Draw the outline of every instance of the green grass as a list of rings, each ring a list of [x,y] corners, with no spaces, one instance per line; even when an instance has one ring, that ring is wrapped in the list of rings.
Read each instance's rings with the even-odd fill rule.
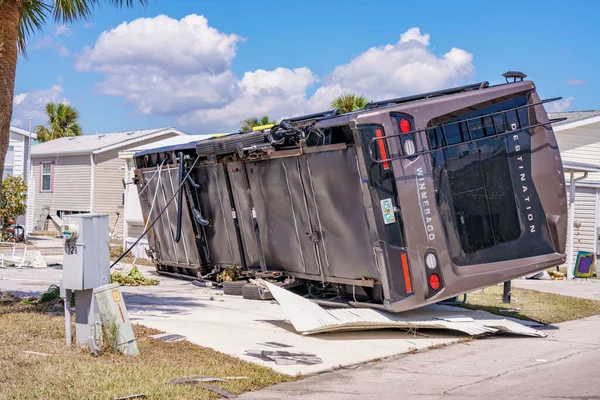
[[[549,324],[553,324],[600,314],[600,301],[560,295],[512,287],[512,300],[510,305],[502,302],[503,289],[502,284],[486,288],[482,291],[469,293],[467,297],[467,303],[461,306],[470,309],[487,311],[494,314]],[[521,309],[516,312],[505,312],[510,309]]]
[[[296,379],[276,372],[268,368],[255,365],[210,349],[198,346],[186,341],[173,343],[166,343],[148,337],[160,332],[134,324],[134,330],[141,355],[137,357],[126,357],[114,351],[104,351],[97,357],[90,355],[88,351],[75,345],[67,347],[64,342],[64,320],[62,316],[49,314],[49,311],[60,312],[60,304],[51,306],[22,301],[9,295],[0,293],[0,297],[11,301],[0,301],[0,399],[111,399],[136,394],[145,394],[147,399],[204,399],[221,397],[202,388],[206,384],[188,385],[177,385],[168,383],[171,379],[191,375],[202,375],[219,377],[244,376],[249,378],[210,383],[237,394]],[[51,354],[49,357],[24,353],[30,351]]]

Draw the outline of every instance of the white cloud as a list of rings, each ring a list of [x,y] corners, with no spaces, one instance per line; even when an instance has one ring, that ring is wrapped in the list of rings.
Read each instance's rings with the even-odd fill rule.
[[[237,82],[234,91],[235,95],[230,102],[222,106],[196,110],[182,115],[179,120],[186,127],[200,129],[204,132],[221,132],[225,130],[236,130],[241,125],[241,121],[249,116],[269,115],[273,118],[287,117],[307,112],[308,106],[306,92],[307,88],[319,79],[306,67],[296,69],[278,68],[272,71],[259,70],[252,72],[246,72],[241,80]]]
[[[38,50],[48,48],[55,48],[58,50],[58,54],[62,57],[66,57],[71,54],[62,41],[55,39],[49,36],[45,36],[37,41],[31,44],[31,49]]]
[[[193,132],[228,131],[237,129],[243,119],[249,116],[267,114],[275,119],[326,109],[335,97],[346,92],[355,92],[374,100],[439,89],[462,82],[474,74],[473,55],[465,50],[454,48],[438,56],[429,50],[430,36],[414,27],[401,34],[398,43],[370,48],[346,64],[338,66],[322,82],[306,65],[293,69],[280,67],[270,70],[247,71],[240,79],[231,71],[231,64],[236,54],[237,45],[244,40],[240,36],[221,32],[210,26],[204,16],[190,15],[179,20],[162,15],[157,17],[136,19],[101,34],[93,47],[87,47],[77,56],[76,69],[94,71],[104,74],[104,79],[96,88],[102,94],[122,97],[142,114],[156,114],[174,116],[179,124]],[[318,82],[322,83],[311,97],[307,95],[308,88]]]
[[[568,79],[565,83],[565,85],[570,86],[582,86],[587,85],[587,81],[582,79]]]
[[[242,38],[234,34],[225,34],[209,26],[206,17],[195,15],[189,15],[178,21],[165,15],[160,15],[154,18],[140,18],[129,23],[125,22],[113,29],[102,33],[93,48],[85,48],[76,65],[79,70],[94,68],[97,72],[118,73],[122,67],[144,67],[156,72],[166,72],[179,75],[203,72],[218,74],[226,71],[234,58],[237,44]]]
[[[574,98],[572,97],[569,97],[556,101],[544,104],[547,113],[556,112],[560,112],[567,111],[572,105]]]
[[[461,49],[454,48],[438,57],[428,50],[429,35],[421,35],[419,28],[412,28],[400,36],[400,41],[395,44],[371,48],[348,63],[335,68],[329,82],[326,86],[338,87],[345,91],[355,92],[366,96],[370,99],[378,99],[394,97],[401,95],[439,89],[458,83],[474,74],[473,55]]]
[[[30,119],[32,119],[32,125],[34,126],[46,123],[45,107],[48,102],[53,102],[68,103],[68,100],[62,95],[63,89],[60,85],[54,85],[49,88],[16,94],[13,99],[13,112],[11,124],[23,128],[28,128]]]
[[[71,33],[71,29],[69,28],[65,25],[57,25],[56,27],[54,36],[67,35]]]
[[[69,50],[67,49],[65,45],[63,45],[60,47],[59,54],[61,57],[68,57],[70,54]]]
[[[425,46],[429,45],[430,34],[421,34],[419,27],[414,27],[409,29],[404,33],[400,35],[400,43],[407,43],[413,40],[418,42]]]
[[[44,37],[40,39],[33,43],[32,43],[31,47],[34,49],[40,49],[52,47],[56,44],[55,43],[52,37],[48,36],[44,36]]]
[[[190,15],[178,21],[162,14],[154,18],[143,18],[123,23],[112,30],[103,32],[93,47],[86,47],[78,57],[75,67],[79,70],[93,70],[104,74],[106,79],[96,87],[103,94],[123,97],[128,102],[134,104],[142,114],[182,115],[195,110],[226,106],[237,94],[236,78],[229,68],[236,52],[236,44],[243,39],[238,35],[222,33],[208,25],[208,21],[202,16]]]

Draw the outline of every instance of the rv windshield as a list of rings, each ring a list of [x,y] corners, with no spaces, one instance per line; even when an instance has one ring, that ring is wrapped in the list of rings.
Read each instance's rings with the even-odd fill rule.
[[[544,213],[531,180],[531,158],[530,134],[528,129],[520,129],[529,126],[530,112],[526,107],[527,97],[521,96],[445,121],[443,134],[441,128],[431,129],[428,133],[432,149],[444,146],[445,141],[452,146],[435,150],[432,155],[433,173],[437,189],[437,201],[443,220],[453,261],[458,265],[469,265],[543,254],[553,250],[547,240],[547,225],[530,226],[529,221],[542,218]],[[518,241],[526,234],[533,246],[510,246],[510,242]],[[512,134],[486,138],[505,131],[516,131]],[[516,109],[492,116],[489,114],[512,109]]]

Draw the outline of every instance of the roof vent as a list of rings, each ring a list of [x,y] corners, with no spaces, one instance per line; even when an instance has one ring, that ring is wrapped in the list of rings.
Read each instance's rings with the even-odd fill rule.
[[[78,137],[74,136],[76,137],[69,137],[68,140],[74,140]]]
[[[510,83],[509,79],[513,78],[513,82],[517,82],[517,80],[521,81],[525,80],[524,79],[527,75],[519,71],[508,71],[501,76],[505,77],[507,83]]]
[[[130,131],[132,132],[128,132],[127,135],[132,135],[136,132],[134,131]]]

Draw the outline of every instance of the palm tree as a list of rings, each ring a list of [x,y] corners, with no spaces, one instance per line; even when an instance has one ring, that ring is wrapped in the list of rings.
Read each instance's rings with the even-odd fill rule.
[[[252,117],[246,118],[243,122],[242,120],[242,125],[240,129],[241,132],[246,132],[251,131],[254,127],[266,125],[276,124],[276,121],[270,119],[269,116],[266,115],[262,117]]]
[[[59,103],[48,103],[46,106],[46,114],[48,118],[47,126],[40,125],[36,126],[35,130],[38,142],[44,142],[64,137],[79,136],[83,133],[78,121],[79,115],[77,110],[70,105]]]
[[[336,109],[340,109],[341,112],[344,113],[356,111],[363,109],[369,102],[369,101],[366,97],[357,95],[352,93],[344,94],[338,97],[332,101],[331,106]]]
[[[5,158],[8,147],[10,134],[10,121],[12,116],[14,89],[17,60],[19,53],[26,57],[26,49],[27,39],[36,32],[42,31],[48,19],[52,18],[55,22],[63,24],[71,23],[80,20],[89,20],[95,8],[102,3],[107,3],[118,8],[127,7],[133,7],[136,2],[145,7],[149,0],[10,0],[0,0],[0,176],[2,176]]]

